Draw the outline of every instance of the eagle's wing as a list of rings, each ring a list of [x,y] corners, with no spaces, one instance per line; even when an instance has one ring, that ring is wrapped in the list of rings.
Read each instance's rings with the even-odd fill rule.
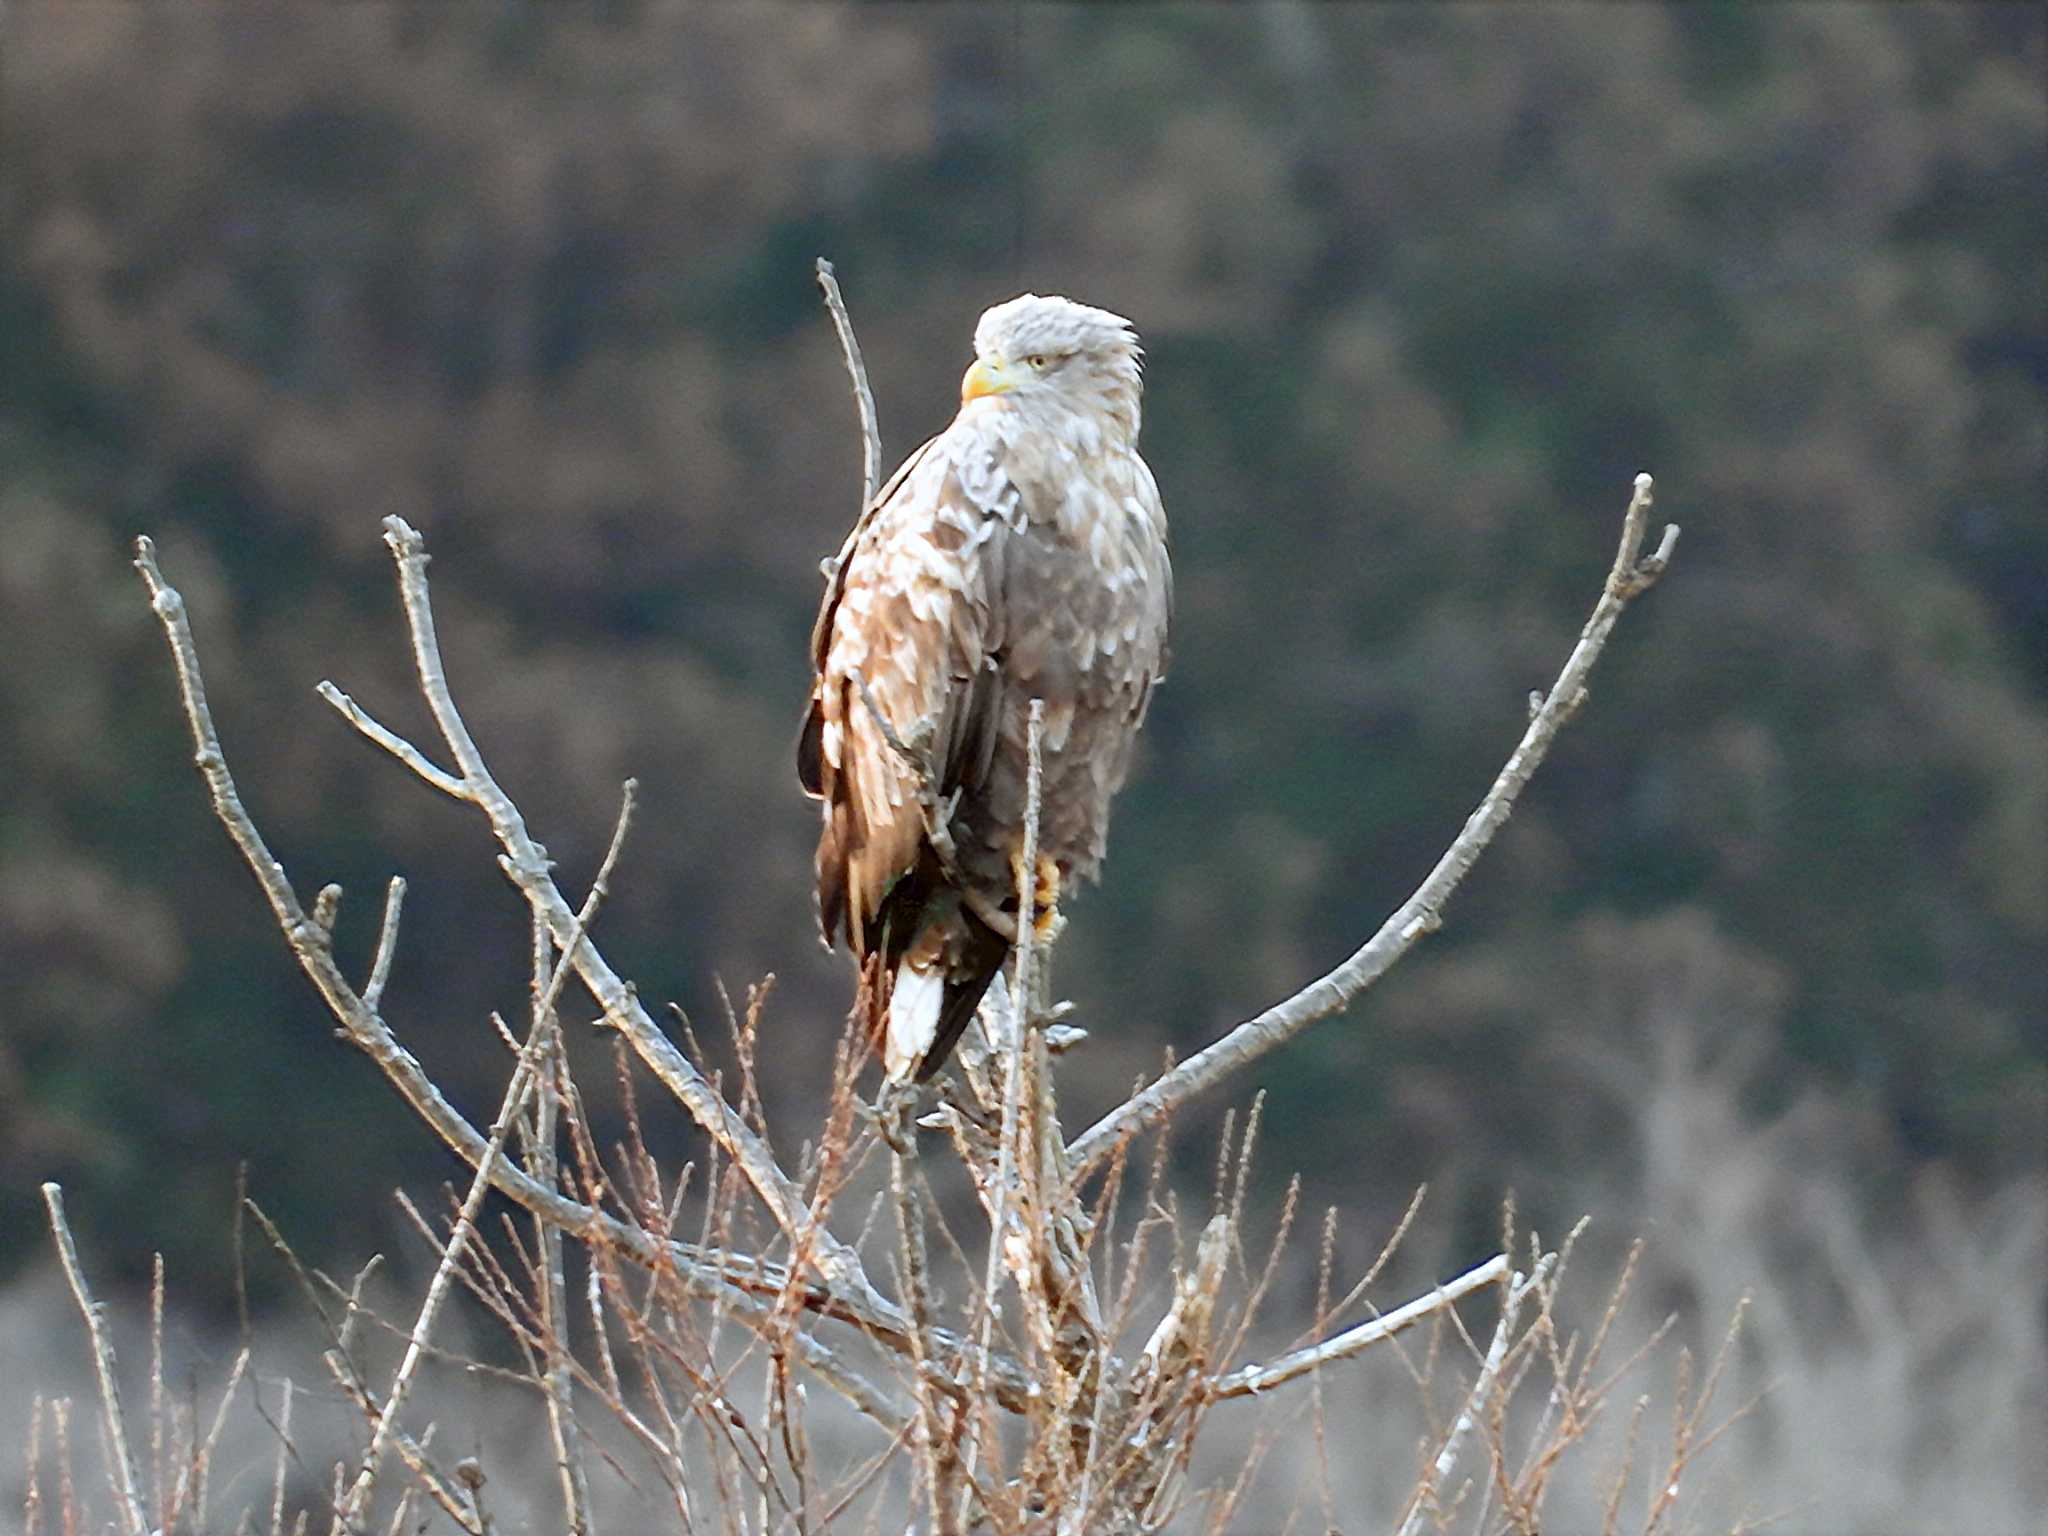
[[[879,714],[900,742],[922,746],[937,771],[940,798],[976,794],[989,767],[1002,717],[1002,680],[991,658],[1001,645],[1005,522],[963,490],[950,455],[934,439],[905,461],[857,524],[839,555],[813,634],[814,686],[797,751],[800,781],[827,806],[817,857],[818,917],[827,943],[843,938],[862,957],[875,946],[870,928],[890,890],[918,861],[925,836],[917,769],[893,748],[874,717]]]
[[[893,501],[904,482],[931,451],[938,441],[936,437],[928,440],[902,463],[867,504],[826,571],[826,590],[811,634],[811,650],[814,672],[822,673],[826,661],[832,622],[844,589],[848,566],[854,552],[871,528],[879,511]],[[805,789],[814,795],[820,793],[809,768],[800,754],[799,770]],[[807,742],[810,734],[807,724],[805,736]]]

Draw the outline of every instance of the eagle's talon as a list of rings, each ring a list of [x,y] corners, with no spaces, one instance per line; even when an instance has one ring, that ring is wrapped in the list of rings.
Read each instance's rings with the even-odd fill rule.
[[[915,1084],[897,1080],[884,1080],[873,1106],[862,1106],[863,1111],[872,1121],[877,1132],[895,1154],[906,1157],[915,1155],[914,1109],[918,1095]]]
[[[1032,884],[1032,929],[1036,940],[1044,944],[1057,937],[1064,924],[1064,917],[1058,912],[1058,901],[1061,889],[1061,875],[1057,860],[1041,852],[1036,859]],[[1021,848],[1013,853],[1011,861],[1013,875],[1018,886],[1022,886]]]

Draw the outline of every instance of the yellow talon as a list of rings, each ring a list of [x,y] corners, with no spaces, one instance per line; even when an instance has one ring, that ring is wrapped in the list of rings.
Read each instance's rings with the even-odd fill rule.
[[[1057,861],[1040,853],[1035,871],[1033,924],[1035,933],[1040,940],[1050,940],[1064,921],[1057,910],[1061,881]]]
[[[1037,858],[1033,883],[1033,929],[1037,939],[1046,940],[1056,936],[1064,921],[1058,910],[1061,877],[1057,860],[1041,852]],[[1021,849],[1014,852],[1011,860],[1013,875],[1021,877]]]

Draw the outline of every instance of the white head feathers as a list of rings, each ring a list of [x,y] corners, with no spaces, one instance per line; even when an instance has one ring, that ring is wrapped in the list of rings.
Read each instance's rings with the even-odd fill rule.
[[[1106,310],[1076,303],[1065,298],[1027,293],[984,311],[975,329],[976,358],[997,370],[1005,392],[1021,404],[1039,402],[1066,410],[1101,413],[1116,421],[1129,437],[1137,433],[1141,387],[1141,348],[1130,320]]]

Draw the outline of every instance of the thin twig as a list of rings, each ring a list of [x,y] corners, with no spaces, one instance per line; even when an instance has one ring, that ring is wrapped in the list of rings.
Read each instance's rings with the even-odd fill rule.
[[[839,286],[833,264],[824,257],[816,259],[816,276],[839,339],[859,414],[863,445],[862,511],[872,503],[879,484],[881,449],[877,411],[862,357]]]
[[[428,1340],[474,1230],[476,1217],[491,1186],[491,1166],[497,1161],[515,1120],[522,1114],[545,1039],[544,1032],[535,1031],[523,1051],[494,1122],[482,1161],[476,1167],[470,1188],[429,1285],[400,1364],[382,1404],[372,1404],[375,1419],[374,1432],[357,1477],[336,1513],[336,1531],[355,1527],[367,1515],[380,1463],[391,1444],[398,1418],[428,1346]]]
[[[41,1393],[36,1393],[32,1400],[25,1460],[26,1486],[24,1497],[23,1536],[43,1536],[41,1478],[41,1442],[45,1403]]]
[[[1506,821],[1525,785],[1546,756],[1557,734],[1586,700],[1586,683],[1626,605],[1652,585],[1668,566],[1680,529],[1668,524],[1655,554],[1639,560],[1647,514],[1653,504],[1653,478],[1637,475],[1617,554],[1601,595],[1552,689],[1531,717],[1523,737],[1463,829],[1418,888],[1361,948],[1331,971],[1288,998],[1239,1025],[1103,1117],[1073,1143],[1068,1152],[1076,1177],[1098,1164],[1121,1139],[1156,1124],[1175,1107],[1293,1037],[1310,1024],[1343,1010],[1441,923],[1445,905]]]
[[[372,743],[390,753],[430,785],[457,800],[468,801],[472,798],[465,782],[430,762],[418,748],[373,718],[347,694],[330,681],[324,679],[316,687],[316,692]]]
[[[1213,1390],[1216,1398],[1230,1398],[1255,1395],[1303,1376],[1334,1360],[1350,1357],[1399,1333],[1478,1290],[1495,1283],[1508,1273],[1509,1261],[1506,1254],[1500,1254],[1412,1302],[1315,1345],[1285,1355],[1268,1365],[1246,1365],[1217,1380]]]
[[[47,1181],[41,1186],[61,1264],[86,1326],[93,1355],[110,1467],[109,1476],[118,1499],[118,1513],[128,1536],[145,1536],[149,1528],[140,1493],[141,1479],[129,1445],[117,1388],[117,1368],[112,1340],[106,1328],[102,1305],[92,1298],[64,1212],[61,1185]]]
[[[890,1182],[897,1214],[899,1281],[911,1317],[913,1387],[916,1410],[914,1441],[935,1526],[956,1530],[959,1522],[951,1519],[948,1498],[953,1451],[943,1426],[925,1341],[930,1329],[930,1291],[923,1217],[910,1176],[910,1156],[893,1150],[890,1159]],[[914,1133],[906,1123],[901,1129],[907,1144],[913,1144]],[[964,1403],[955,1410],[964,1415],[970,1410]]]
[[[574,1536],[588,1536],[591,1530],[589,1489],[581,1458],[566,1335],[568,1316],[562,1230],[536,1215],[536,1228],[544,1265],[542,1297],[543,1344],[547,1357],[548,1411],[568,1525]],[[536,1000],[532,1029],[547,1032],[531,1172],[546,1188],[557,1189],[556,1123],[559,1110],[562,1039],[554,1003],[567,967],[549,977],[550,939],[536,918],[535,971]],[[623,783],[620,809],[611,840],[578,918],[585,931],[607,896],[637,800],[637,780],[629,778]]]
[[[363,1008],[373,1012],[379,1008],[393,961],[403,902],[407,887],[403,877],[393,876],[388,883],[386,903],[380,929],[380,935],[372,966],[361,996]]]
[[[164,1364],[165,1267],[162,1252],[154,1255],[152,1277],[150,1315],[150,1383],[151,1495],[155,1509],[161,1514],[166,1510],[164,1457],[165,1453],[164,1437],[166,1414],[163,1373]]]
[[[1488,1402],[1511,1344],[1523,1303],[1531,1290],[1540,1288],[1551,1272],[1555,1256],[1545,1254],[1528,1276],[1514,1275],[1507,1281],[1501,1314],[1480,1369],[1466,1400],[1439,1452],[1414,1493],[1413,1502],[1396,1536],[1418,1536],[1425,1516],[1436,1508],[1438,1490],[1444,1486],[1455,1468],[1461,1445]],[[1505,1254],[1494,1262],[1505,1264]]]
[[[565,1521],[574,1536],[589,1536],[588,1491],[580,1457],[579,1428],[574,1411],[572,1378],[567,1363],[568,1314],[561,1230],[535,1216],[535,1240],[541,1256],[540,1331],[546,1366],[543,1374],[550,1431],[561,1488]],[[537,918],[534,925],[534,1010],[530,1029],[546,1036],[540,1067],[541,1089],[529,1151],[529,1173],[548,1188],[560,1187],[556,1142],[560,1103],[561,1035],[554,1009],[540,1006],[549,981],[552,943]],[[629,779],[612,850],[620,846],[633,795]],[[600,884],[609,869],[600,872]]]
[[[184,1509],[189,1498],[197,1526],[203,1529],[206,1521],[210,1471],[224,1431],[229,1408],[251,1360],[251,1347],[245,1344],[239,1350],[222,1391],[211,1425],[203,1443],[195,1447],[188,1463],[181,1471],[170,1501],[170,1512],[166,1517],[166,1526],[177,1528],[177,1513]]]
[[[273,1480],[270,1527],[273,1536],[282,1531],[286,1484],[290,1460],[297,1458],[297,1448],[291,1437],[291,1430],[295,1383],[287,1376],[282,1383],[282,1401],[276,1429],[278,1448]]]

